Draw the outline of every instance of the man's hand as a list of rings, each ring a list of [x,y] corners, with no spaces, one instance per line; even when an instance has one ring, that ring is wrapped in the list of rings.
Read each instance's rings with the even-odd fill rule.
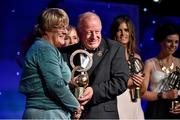
[[[78,100],[82,106],[86,105],[91,99],[93,95],[93,91],[92,87],[87,87],[84,92],[83,95],[78,98]]]

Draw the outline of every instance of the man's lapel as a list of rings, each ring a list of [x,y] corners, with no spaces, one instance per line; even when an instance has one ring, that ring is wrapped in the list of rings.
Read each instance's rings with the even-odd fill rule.
[[[105,41],[102,41],[98,51],[96,51],[93,55],[93,64],[89,71],[88,70],[89,77],[91,75],[94,70],[98,65],[107,52],[108,51],[107,47],[105,43]]]

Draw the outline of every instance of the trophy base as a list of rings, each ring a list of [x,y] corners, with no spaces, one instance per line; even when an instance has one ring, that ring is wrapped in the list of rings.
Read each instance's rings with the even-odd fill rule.
[[[74,93],[76,98],[79,98],[82,94],[83,96],[84,91],[84,87],[76,87],[75,89],[75,93]]]
[[[137,99],[140,99],[141,97],[141,92],[140,87],[136,87],[135,90],[135,95]]]
[[[135,87],[137,88],[134,88],[130,90],[131,98],[132,102],[137,102],[137,99],[141,99],[141,92],[140,87]]]

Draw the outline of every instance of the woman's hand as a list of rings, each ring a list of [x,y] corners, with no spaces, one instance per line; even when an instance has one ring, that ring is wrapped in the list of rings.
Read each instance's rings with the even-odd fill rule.
[[[73,114],[73,119],[77,120],[80,119],[82,112],[83,109],[84,111],[84,107],[82,106],[80,106]]]
[[[166,92],[163,92],[162,94],[162,98],[165,99],[174,99],[178,98],[178,90],[176,89],[172,89]]]
[[[70,86],[74,87],[78,87],[78,83],[77,85],[78,82],[77,82],[79,75],[78,76],[71,78],[70,85]]]
[[[180,114],[180,103],[177,105],[176,105],[174,109],[172,108],[170,109],[170,113],[175,114]]]
[[[130,78],[132,79],[135,86],[141,87],[143,83],[144,79],[144,75],[141,73],[137,74],[135,74]]]

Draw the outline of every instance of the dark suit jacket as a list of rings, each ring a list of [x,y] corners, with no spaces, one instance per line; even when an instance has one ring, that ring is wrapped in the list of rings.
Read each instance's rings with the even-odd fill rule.
[[[93,59],[93,64],[91,68],[88,72],[89,76],[89,84],[93,89],[93,97],[85,107],[85,109],[83,113],[82,118],[89,119],[117,119],[119,118],[117,110],[117,95],[119,95],[123,93],[127,88],[127,82],[129,78],[129,71],[127,62],[125,58],[125,54],[124,47],[119,43],[115,41],[111,40],[106,40],[102,39],[101,43],[98,49],[94,52]],[[75,44],[77,45],[70,46],[61,50],[60,50],[63,55],[65,60],[69,63],[69,59],[72,52],[73,52],[77,49],[78,49],[82,48],[80,44]]]

